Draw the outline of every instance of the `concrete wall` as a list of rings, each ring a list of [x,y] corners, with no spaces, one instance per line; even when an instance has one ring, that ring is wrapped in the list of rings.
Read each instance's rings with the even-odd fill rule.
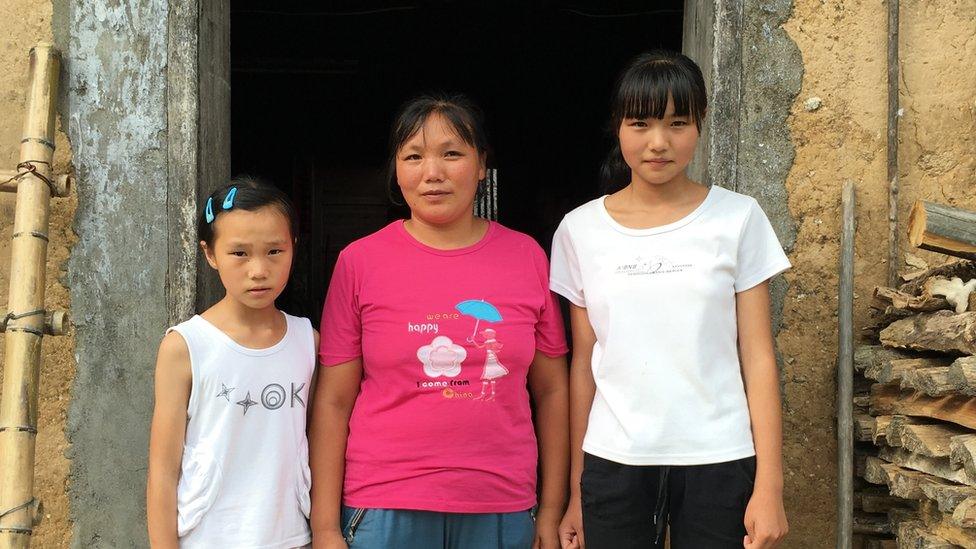
[[[148,0],[71,2],[64,0],[55,4],[55,32],[65,45],[63,113],[75,154],[73,159],[79,182],[75,229],[78,235],[68,266],[76,328],[77,368],[68,423],[71,465],[70,499],[74,526],[73,547],[147,547],[144,502],[148,429],[152,403],[152,375],[156,349],[167,323],[167,268],[169,220],[167,214],[167,0]]]
[[[34,531],[33,542],[36,547],[67,547],[71,530],[67,490],[69,465],[66,453],[68,446],[65,427],[75,369],[73,333],[62,337],[47,337],[43,338],[40,379],[38,433],[36,444],[35,495],[44,503],[43,523]],[[52,42],[52,4],[46,0],[2,0],[2,8],[6,24],[0,40],[0,126],[0,169],[14,169],[19,160],[19,148],[25,112],[25,94],[28,83],[28,51],[39,41]],[[63,283],[65,276],[65,263],[75,238],[72,228],[76,197],[53,199],[51,209],[47,269],[46,304],[49,309],[69,309],[71,296]],[[10,249],[15,200],[14,193],[0,193],[0,310],[6,312],[10,266]],[[57,123],[55,165],[56,174],[67,172],[71,161],[70,146],[62,129],[64,125]],[[0,377],[5,368],[0,363]],[[4,338],[0,334],[0,347]]]

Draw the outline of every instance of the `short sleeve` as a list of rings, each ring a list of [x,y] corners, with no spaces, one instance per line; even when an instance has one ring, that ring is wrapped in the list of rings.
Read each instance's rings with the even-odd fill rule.
[[[353,360],[362,356],[361,341],[362,327],[359,303],[356,273],[348,256],[344,252],[339,255],[328,290],[322,314],[319,353],[320,363],[324,366],[332,366]]]
[[[751,288],[790,268],[791,265],[766,215],[755,200],[750,200],[750,209],[741,231],[738,243],[736,270],[734,286],[736,292],[741,292]]]
[[[544,252],[537,244],[533,243],[535,248],[534,258],[536,270],[540,280],[540,290],[544,295],[543,303],[535,329],[536,349],[549,357],[558,357],[568,353],[568,349],[563,321],[559,306],[554,295],[549,289],[549,265]]]
[[[571,235],[568,220],[564,217],[553,237],[551,266],[550,283],[550,289],[581,308],[586,306],[585,296],[583,288],[581,271],[573,240]]]

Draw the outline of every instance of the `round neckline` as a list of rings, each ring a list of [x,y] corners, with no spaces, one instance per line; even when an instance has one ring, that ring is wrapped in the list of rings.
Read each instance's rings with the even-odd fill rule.
[[[487,230],[483,236],[475,243],[464,247],[451,249],[441,249],[432,247],[419,241],[407,231],[404,224],[406,220],[399,220],[393,223],[397,231],[403,238],[422,251],[435,255],[442,256],[458,256],[474,252],[484,247],[490,240],[493,236],[496,230],[497,223],[493,221],[488,221],[489,225]]]
[[[649,228],[639,229],[627,227],[615,220],[606,207],[605,201],[610,195],[605,195],[597,199],[600,216],[613,228],[619,232],[633,236],[647,236],[659,234],[672,231],[680,228],[690,223],[709,207],[714,201],[718,199],[718,195],[723,189],[716,185],[711,185],[705,197],[699,205],[689,213],[677,220],[667,224]]]
[[[291,329],[291,323],[287,315],[279,310],[286,322],[286,328],[285,332],[279,341],[269,347],[261,348],[252,348],[244,346],[237,342],[222,330],[199,314],[195,316],[217,336],[226,345],[233,350],[245,355],[254,356],[266,356],[276,353],[284,347]]]

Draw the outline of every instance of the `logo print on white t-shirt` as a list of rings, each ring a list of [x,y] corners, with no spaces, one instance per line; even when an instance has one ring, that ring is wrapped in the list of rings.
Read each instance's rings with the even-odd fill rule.
[[[456,344],[449,338],[445,336],[439,336],[434,338],[430,344],[420,347],[417,352],[418,359],[422,362],[425,374],[429,377],[455,377],[461,373],[461,364],[467,356],[467,351],[461,346]]]
[[[630,276],[652,275],[669,273],[682,272],[693,266],[692,264],[676,264],[669,259],[660,255],[656,255],[649,258],[638,256],[633,260],[619,265],[615,268],[615,274]]]

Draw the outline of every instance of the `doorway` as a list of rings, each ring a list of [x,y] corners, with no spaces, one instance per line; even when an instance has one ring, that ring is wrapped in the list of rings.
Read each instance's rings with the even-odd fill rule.
[[[389,203],[386,167],[388,129],[398,105],[416,94],[433,91],[462,92],[472,97],[485,112],[493,154],[488,166],[497,170],[499,222],[530,235],[548,251],[553,232],[565,212],[600,193],[596,175],[611,143],[606,128],[610,93],[616,73],[635,54],[655,47],[681,50],[684,1],[613,1],[501,3],[487,7],[478,2],[435,1],[401,2],[275,2],[273,8],[256,0],[235,0],[231,5],[231,172],[264,176],[286,191],[297,204],[303,224],[295,270],[278,306],[290,313],[310,317],[316,325],[337,254],[351,242],[408,213]]]

